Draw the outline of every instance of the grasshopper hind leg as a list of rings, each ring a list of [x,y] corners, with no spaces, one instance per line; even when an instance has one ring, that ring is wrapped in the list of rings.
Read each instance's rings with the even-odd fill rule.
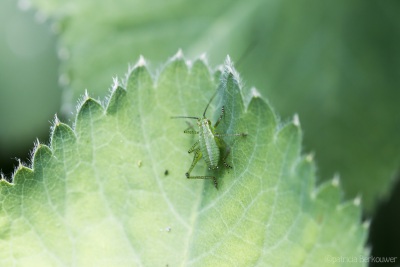
[[[186,178],[189,179],[212,179],[215,187],[218,188],[218,184],[215,176],[191,176],[190,174],[194,167],[197,163],[202,157],[202,154],[200,148],[196,148],[198,149],[193,149],[190,153],[194,151],[195,152],[194,156],[193,161],[188,171],[188,172],[185,173]]]
[[[212,179],[213,181],[214,186],[218,189],[218,184],[215,176],[190,176],[190,175],[188,172],[184,175],[186,175],[186,178],[191,179]]]

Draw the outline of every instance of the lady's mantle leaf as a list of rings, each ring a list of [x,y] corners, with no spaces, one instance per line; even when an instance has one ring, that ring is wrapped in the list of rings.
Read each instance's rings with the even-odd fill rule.
[[[116,84],[110,97],[103,105],[86,95],[81,105],[73,128],[55,120],[50,147],[39,143],[34,151],[32,167],[20,166],[13,177],[13,184],[0,181],[0,266],[43,266],[311,266],[344,265],[334,259],[365,256],[364,245],[367,227],[360,224],[359,199],[352,203],[340,203],[340,192],[337,178],[315,189],[315,169],[312,157],[301,155],[301,132],[298,118],[283,125],[255,89],[243,102],[240,80],[228,58],[219,81],[215,81],[206,64],[197,60],[190,66],[178,55],[167,64],[155,82],[142,60],[131,72],[123,86]],[[234,169],[226,170],[222,167],[212,174],[218,176],[219,190],[215,189],[210,180],[187,180],[184,175],[193,160],[186,152],[195,141],[193,136],[182,134],[187,125],[184,121],[169,119],[175,115],[201,116],[208,101],[217,88],[219,94],[206,114],[215,121],[224,105],[226,114],[218,130],[229,133],[247,132],[247,137],[226,138],[232,149],[229,160]],[[200,162],[192,172],[203,176],[206,172],[205,162]],[[365,262],[352,265],[365,266]]]

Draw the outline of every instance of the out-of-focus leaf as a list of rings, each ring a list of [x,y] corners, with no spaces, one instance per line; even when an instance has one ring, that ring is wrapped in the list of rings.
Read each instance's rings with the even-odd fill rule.
[[[24,13],[17,9],[15,0],[1,0],[0,5],[0,170],[7,173],[12,171],[12,163],[16,164],[15,157],[25,157],[37,137],[44,138],[48,133],[49,122],[59,109],[61,98],[61,91],[58,85],[58,62],[54,46],[55,37],[50,31],[49,26],[34,20],[32,12]]]
[[[88,87],[95,97],[104,95],[102,88],[110,83],[109,77],[123,74],[123,67],[141,54],[151,55],[151,59],[155,64],[181,47],[191,56],[207,51],[213,63],[220,62],[227,52],[237,60],[252,46],[238,67],[253,84],[262,89],[261,93],[273,101],[282,115],[300,114],[305,132],[306,150],[315,151],[319,162],[319,176],[323,179],[329,179],[336,173],[340,174],[347,197],[362,195],[367,211],[373,210],[376,200],[387,194],[400,164],[400,116],[398,110],[400,77],[399,73],[400,59],[399,55],[400,39],[398,27],[400,6],[397,1],[365,1],[359,0],[348,2],[305,0],[299,1],[182,1],[74,1],[32,0],[42,11],[58,21],[65,60],[63,66],[64,80],[73,90],[72,99],[76,99]]]

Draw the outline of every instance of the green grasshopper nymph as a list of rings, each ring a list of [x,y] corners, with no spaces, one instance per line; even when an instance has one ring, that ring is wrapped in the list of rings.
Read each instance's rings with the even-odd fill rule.
[[[238,133],[234,134],[218,133],[216,129],[224,116],[225,110],[223,105],[220,116],[214,125],[212,125],[211,121],[205,117],[208,108],[218,91],[216,91],[209,101],[203,113],[203,117],[185,116],[175,116],[171,118],[178,118],[193,119],[197,120],[198,131],[194,130],[192,125],[183,132],[189,134],[198,135],[198,141],[196,141],[188,151],[189,154],[194,152],[194,155],[192,163],[189,169],[185,174],[188,179],[212,179],[215,187],[218,188],[217,180],[215,176],[191,176],[190,173],[201,158],[204,158],[209,170],[214,170],[218,169],[218,165],[222,158],[223,165],[227,168],[233,168],[225,162],[230,153],[230,149],[223,139],[224,136],[247,136],[247,133]]]

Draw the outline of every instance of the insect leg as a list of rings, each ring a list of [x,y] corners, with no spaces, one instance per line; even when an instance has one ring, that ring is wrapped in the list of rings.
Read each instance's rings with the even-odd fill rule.
[[[215,177],[213,176],[190,176],[190,174],[194,167],[197,163],[202,157],[202,152],[201,154],[200,148],[196,148],[198,149],[194,149],[195,153],[191,166],[188,171],[185,175],[188,179],[213,179],[214,186],[217,188],[217,181]]]
[[[219,117],[214,126],[215,129],[219,124],[223,117],[225,112],[225,110],[224,106],[222,106],[221,113],[220,117]]]
[[[218,137],[231,136],[240,136],[244,137],[248,135],[247,133],[243,133],[227,134],[221,134],[217,133],[214,135]]]
[[[188,175],[190,176],[185,176],[189,179],[212,179],[213,181],[213,183],[216,189],[217,188],[218,190],[218,184],[216,179],[215,176],[192,176]]]
[[[190,126],[185,130],[184,129],[184,133],[189,134],[198,134],[198,131],[195,131],[194,128],[193,124],[189,122],[186,123]]]
[[[187,128],[185,131],[184,129],[184,133],[189,134],[199,134],[199,132],[192,129],[193,130],[189,130],[193,127],[191,127]]]
[[[192,150],[193,146],[192,147],[189,151],[190,154],[191,152],[195,151],[194,157],[191,165],[187,173],[185,174],[188,179],[190,175],[190,173],[199,160],[202,158],[202,154],[200,150],[200,148],[197,148]],[[197,145],[197,142],[194,144]]]
[[[196,141],[188,151],[189,154],[198,149],[197,147],[199,143],[199,141],[197,141],[197,143]],[[196,152],[197,154],[197,151]]]

